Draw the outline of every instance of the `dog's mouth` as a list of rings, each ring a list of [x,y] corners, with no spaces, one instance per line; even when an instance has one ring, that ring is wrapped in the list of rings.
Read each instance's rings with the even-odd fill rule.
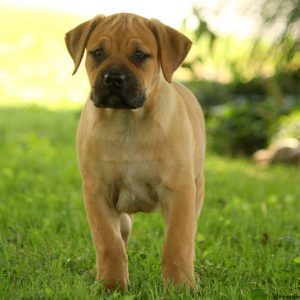
[[[111,66],[98,74],[97,78],[91,92],[90,98],[94,104],[98,108],[126,109],[136,109],[142,107],[146,99],[145,91],[140,86],[135,76],[131,72],[124,68],[117,66]]]
[[[106,91],[92,89],[90,96],[90,98],[95,106],[95,107],[100,108],[124,109],[136,109],[142,107],[145,101],[145,94],[142,92],[137,92],[136,95],[126,95],[115,93],[106,93]]]

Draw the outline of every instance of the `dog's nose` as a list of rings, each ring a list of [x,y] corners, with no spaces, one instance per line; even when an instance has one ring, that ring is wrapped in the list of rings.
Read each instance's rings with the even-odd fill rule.
[[[112,71],[104,73],[103,78],[103,83],[108,86],[123,87],[127,80],[127,76],[124,73],[115,71]]]

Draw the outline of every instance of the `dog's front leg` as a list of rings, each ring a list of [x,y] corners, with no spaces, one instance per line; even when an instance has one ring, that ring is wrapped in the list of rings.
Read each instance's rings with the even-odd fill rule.
[[[96,250],[97,264],[97,281],[103,281],[106,288],[111,289],[117,288],[124,289],[128,282],[128,269],[127,258],[124,241],[123,241],[120,230],[120,214],[112,207],[108,203],[100,189],[93,186],[84,186],[83,188],[85,201],[85,206],[87,213],[91,230],[94,245]]]
[[[196,228],[195,199],[195,187],[193,181],[189,184],[187,184],[171,191],[163,205],[162,210],[166,225],[166,234],[163,248],[162,269],[163,276],[166,281],[170,281],[176,285],[184,283],[190,287],[195,289],[194,270],[193,262],[194,260],[194,240]]]

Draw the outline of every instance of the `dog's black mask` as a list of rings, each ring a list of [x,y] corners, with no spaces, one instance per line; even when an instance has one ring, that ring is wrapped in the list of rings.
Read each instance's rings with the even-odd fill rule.
[[[96,81],[92,89],[90,97],[96,107],[101,108],[126,109],[135,109],[141,107],[144,103],[146,99],[145,92],[140,88],[136,79],[134,75],[129,71],[124,68],[114,67],[110,67],[99,73],[96,79]]]

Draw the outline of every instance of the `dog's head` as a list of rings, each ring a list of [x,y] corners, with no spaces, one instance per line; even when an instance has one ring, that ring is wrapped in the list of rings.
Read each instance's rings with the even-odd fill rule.
[[[156,20],[148,20],[142,17],[131,14],[120,13],[106,17],[98,16],[78,26],[66,34],[66,46],[75,64],[74,75],[80,65],[85,49],[86,51],[86,67],[91,87],[91,99],[96,107],[102,108],[133,109],[143,106],[150,92],[161,77],[170,83],[174,72],[181,64],[189,51],[191,44],[190,40],[180,33]],[[162,72],[163,76],[159,76]]]

